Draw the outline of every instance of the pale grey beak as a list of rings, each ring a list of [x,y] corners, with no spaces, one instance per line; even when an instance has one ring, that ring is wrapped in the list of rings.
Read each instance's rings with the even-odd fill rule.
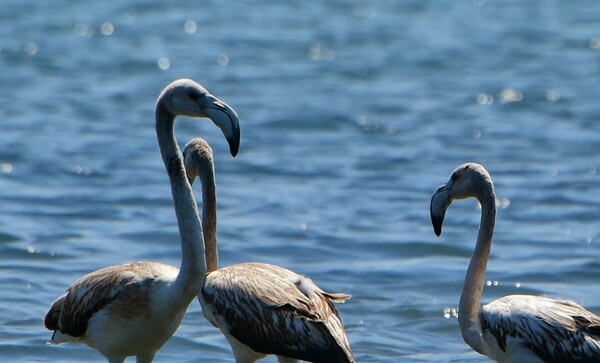
[[[450,194],[452,184],[448,182],[437,189],[433,195],[431,200],[430,209],[430,214],[433,227],[434,231],[437,236],[440,236],[445,215],[447,209],[451,203]]]
[[[205,114],[221,129],[228,142],[232,156],[235,157],[238,153],[240,141],[240,136],[239,119],[235,110],[224,102],[210,94],[206,94],[203,98],[201,106]]]

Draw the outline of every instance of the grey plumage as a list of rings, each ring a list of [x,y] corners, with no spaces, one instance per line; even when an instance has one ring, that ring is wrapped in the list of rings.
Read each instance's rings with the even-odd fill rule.
[[[531,350],[545,362],[562,362],[566,363],[587,362],[600,362],[600,318],[572,301],[552,299],[540,296],[522,295],[511,295],[496,300],[482,307],[479,313],[482,335],[488,339],[493,339],[502,351],[506,352],[509,339],[521,340],[524,347]]]
[[[240,342],[247,345],[256,352],[279,355],[314,362],[353,362],[350,346],[344,331],[342,322],[332,302],[341,302],[351,297],[345,294],[333,294],[323,291],[309,279],[281,267],[259,263],[242,263],[226,267],[208,275],[202,294],[212,310],[209,314],[221,321],[219,325]]]

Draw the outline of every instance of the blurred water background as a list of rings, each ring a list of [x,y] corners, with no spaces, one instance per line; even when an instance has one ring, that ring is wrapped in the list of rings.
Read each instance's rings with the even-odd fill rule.
[[[51,334],[41,322],[51,302],[81,275],[101,267],[136,260],[157,260],[179,266],[180,248],[169,184],[158,150],[153,122],[155,99],[164,86],[178,77],[194,78],[239,112],[242,130],[240,155],[233,160],[218,129],[203,121],[178,120],[175,131],[181,145],[193,136],[204,136],[215,150],[219,204],[220,265],[263,260],[309,276],[325,289],[353,294],[351,301],[338,306],[358,362],[486,362],[463,343],[455,314],[465,272],[475,242],[480,212],[474,199],[453,204],[448,213],[443,236],[434,236],[428,214],[430,196],[460,162],[475,161],[485,164],[494,179],[498,198],[497,226],[483,302],[511,293],[531,293],[572,299],[600,314],[600,192],[600,99],[600,2],[591,0],[564,1],[470,0],[351,1],[333,0],[306,2],[259,0],[232,2],[224,0],[182,1],[58,1],[4,0],[0,20],[0,362],[55,362],[104,361],[101,355],[83,345],[46,346]],[[233,362],[229,346],[217,329],[209,325],[194,301],[178,331],[157,355],[156,362]]]

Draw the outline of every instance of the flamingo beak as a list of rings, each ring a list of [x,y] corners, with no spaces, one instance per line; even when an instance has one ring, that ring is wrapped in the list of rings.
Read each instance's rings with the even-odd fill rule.
[[[451,199],[450,197],[452,185],[450,181],[437,189],[433,195],[431,200],[430,209],[430,214],[433,227],[434,231],[437,236],[440,236],[445,215],[447,209],[451,203]]]
[[[206,94],[203,98],[203,103],[201,106],[204,112],[222,131],[228,142],[232,156],[235,157],[239,151],[240,139],[240,134],[239,119],[235,110],[224,102],[215,97],[210,94]]]

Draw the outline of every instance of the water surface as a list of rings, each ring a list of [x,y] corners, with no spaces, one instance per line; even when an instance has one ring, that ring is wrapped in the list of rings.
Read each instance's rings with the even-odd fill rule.
[[[246,261],[270,262],[309,276],[325,289],[353,294],[349,303],[338,305],[358,362],[486,362],[463,343],[455,315],[466,267],[475,243],[480,211],[475,200],[457,202],[449,209],[442,237],[435,237],[429,222],[429,197],[457,165],[469,160],[483,163],[493,176],[499,201],[496,231],[483,302],[511,293],[529,293],[572,299],[600,314],[599,207],[600,107],[598,89],[600,70],[599,2],[591,1],[323,1],[301,3],[261,0],[233,3],[223,0],[207,0],[195,5],[182,1],[157,3],[135,0],[116,2],[7,0],[0,15],[0,116],[3,124],[0,139],[0,361],[39,362],[104,361],[98,353],[82,345],[46,346],[51,335],[41,321],[52,301],[81,275],[104,266],[138,260],[154,260],[179,265],[179,241],[168,181],[159,153],[153,127],[154,102],[160,90],[174,78],[192,77],[235,108],[241,117],[242,141],[239,155],[233,160],[218,129],[203,121],[180,119],[175,126],[179,142],[203,135],[215,150],[219,204],[219,234],[221,266]],[[227,341],[204,319],[197,303],[193,303],[176,335],[157,353],[156,362],[233,362]]]

